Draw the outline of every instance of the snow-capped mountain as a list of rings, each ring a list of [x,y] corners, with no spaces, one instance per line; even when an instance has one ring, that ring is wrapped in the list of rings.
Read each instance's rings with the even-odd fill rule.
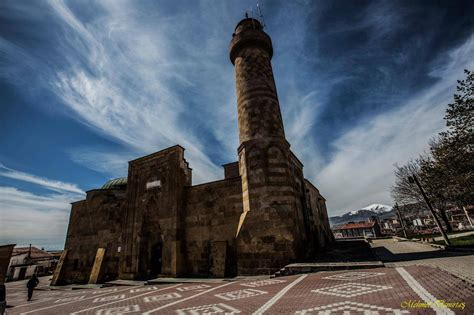
[[[393,207],[381,204],[373,204],[364,208],[361,209],[366,210],[368,210],[373,211],[380,214],[391,211]]]
[[[395,211],[393,211],[392,207],[387,205],[379,204],[373,204],[368,206],[361,209],[348,212],[343,215],[331,217],[329,218],[331,225],[338,225],[343,224],[349,222],[354,222],[365,221],[373,216],[382,217],[388,217],[395,216]]]

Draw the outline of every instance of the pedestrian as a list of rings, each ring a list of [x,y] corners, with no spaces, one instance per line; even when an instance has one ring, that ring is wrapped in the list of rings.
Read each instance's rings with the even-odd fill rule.
[[[28,301],[30,301],[32,297],[34,288],[38,285],[39,281],[35,274],[33,274],[32,278],[27,282],[28,294]]]
[[[0,315],[1,315],[5,314],[6,304],[6,288],[4,284],[2,283],[0,283]]]

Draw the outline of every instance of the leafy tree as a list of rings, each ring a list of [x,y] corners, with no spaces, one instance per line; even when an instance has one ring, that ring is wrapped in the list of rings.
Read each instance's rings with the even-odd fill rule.
[[[466,80],[458,80],[457,92],[460,94],[454,94],[454,102],[448,105],[445,117],[448,129],[447,131],[440,133],[439,137],[430,143],[430,149],[433,162],[432,168],[440,175],[445,188],[445,194],[449,201],[460,206],[468,205],[474,203],[474,191],[473,187],[474,177],[474,73],[465,69]]]

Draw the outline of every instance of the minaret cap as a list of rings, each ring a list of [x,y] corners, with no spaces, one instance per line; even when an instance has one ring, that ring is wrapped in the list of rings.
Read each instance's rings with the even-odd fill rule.
[[[235,28],[235,34],[237,34],[245,30],[249,29],[253,29],[262,30],[263,28],[261,24],[257,19],[249,18],[245,18],[239,22]]]
[[[245,18],[238,23],[235,29],[235,32],[231,41],[229,49],[230,57],[232,64],[234,64],[235,60],[243,48],[250,47],[248,46],[258,47],[264,50],[268,53],[270,59],[272,58],[273,52],[272,43],[270,37],[263,31],[263,27],[261,23],[257,20],[252,18]]]

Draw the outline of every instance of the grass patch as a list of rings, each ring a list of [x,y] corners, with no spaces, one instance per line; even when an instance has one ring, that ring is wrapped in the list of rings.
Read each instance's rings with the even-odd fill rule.
[[[451,246],[458,247],[474,247],[474,235],[466,235],[468,236],[464,236],[456,238],[451,238],[450,240]],[[440,241],[436,241],[433,243],[441,245],[445,245],[444,241],[442,240]]]
[[[410,239],[415,238],[419,239],[424,238],[430,238],[439,237],[443,236],[439,233],[431,234],[412,234],[408,233],[408,238]],[[452,235],[453,235],[466,232],[467,231],[456,231],[448,234],[448,237]]]

